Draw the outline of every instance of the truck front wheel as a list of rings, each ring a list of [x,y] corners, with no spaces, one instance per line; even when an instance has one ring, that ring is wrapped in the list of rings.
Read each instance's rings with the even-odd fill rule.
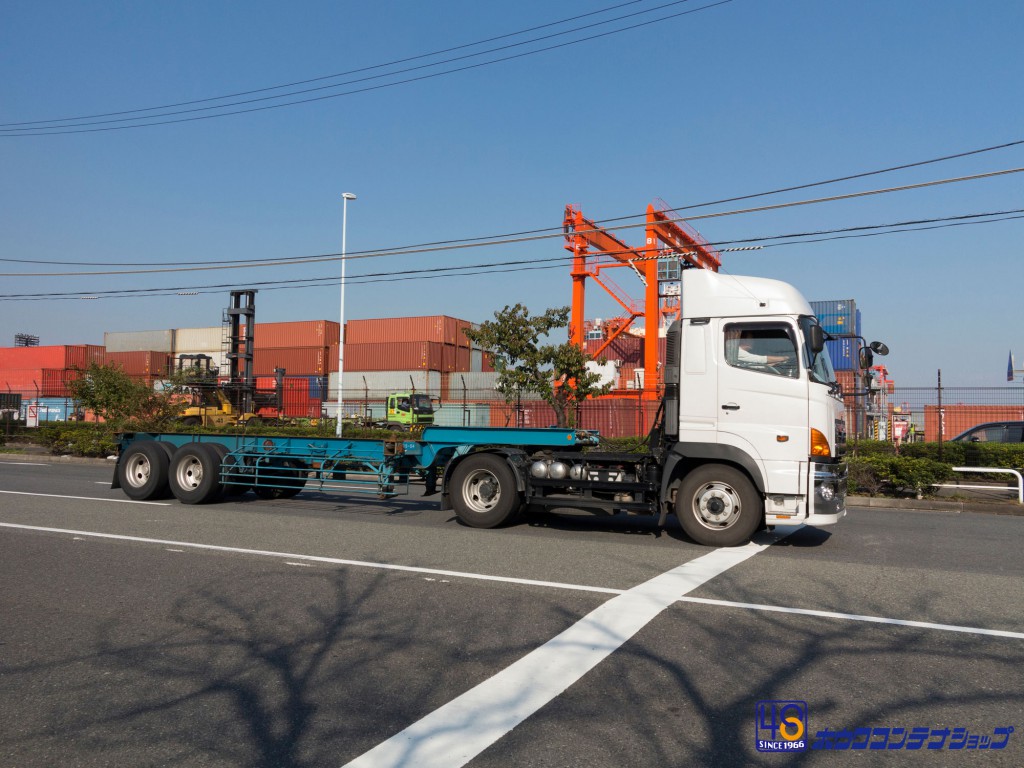
[[[472,527],[491,528],[499,526],[511,519],[521,504],[513,471],[502,457],[491,454],[480,454],[467,457],[453,471],[451,485],[451,504],[461,522]]]
[[[735,468],[723,465],[709,464],[697,468],[684,477],[678,492],[676,502],[676,514],[685,533],[699,544],[722,547],[737,546],[748,542],[761,523],[763,507],[759,494],[747,476]]]

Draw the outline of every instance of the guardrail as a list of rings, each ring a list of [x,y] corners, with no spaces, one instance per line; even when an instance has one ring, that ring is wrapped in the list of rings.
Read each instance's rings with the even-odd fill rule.
[[[1016,477],[1017,481],[1016,491],[1019,504],[1024,504],[1024,477],[1020,471],[1003,468],[973,467],[953,467],[954,472],[1000,473],[1005,474],[1010,474]],[[935,487],[954,488],[985,490],[1004,490],[998,486],[963,485],[955,484],[936,484]],[[1005,490],[1013,490],[1015,489],[1007,488]]]

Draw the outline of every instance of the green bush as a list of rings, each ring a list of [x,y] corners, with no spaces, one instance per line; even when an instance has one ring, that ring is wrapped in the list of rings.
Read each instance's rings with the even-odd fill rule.
[[[850,492],[874,495],[879,493],[929,495],[935,492],[933,484],[945,482],[954,476],[951,465],[926,458],[917,458],[902,456],[876,454],[852,458],[849,462],[850,472]]]
[[[117,449],[114,432],[104,424],[70,423],[54,423],[41,426],[34,432],[36,441],[50,449],[51,453],[58,455],[70,455],[90,457],[104,457],[116,453]]]

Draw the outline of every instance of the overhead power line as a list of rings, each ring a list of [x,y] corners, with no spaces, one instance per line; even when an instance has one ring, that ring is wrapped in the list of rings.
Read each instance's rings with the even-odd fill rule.
[[[0,137],[43,136],[111,131],[195,121],[268,110],[342,97],[457,73],[550,51],[671,20],[732,2],[732,0],[723,0],[612,30],[519,53],[391,82],[356,88],[347,91],[235,110],[226,109],[230,107],[276,100],[366,82],[430,68],[503,51],[578,32],[686,3],[691,0],[674,0],[663,5],[572,29],[482,51],[335,84],[215,105],[160,113],[155,115],[105,119],[79,123],[68,122],[71,118],[10,125],[0,128]],[[209,114],[164,120],[159,118],[215,110],[228,110]],[[118,114],[155,110],[160,108],[149,108],[144,110],[129,110]],[[390,65],[375,65],[355,72],[384,67]],[[128,125],[108,125],[127,122],[134,124]],[[277,87],[255,91],[272,90]]]
[[[1024,208],[963,215],[802,232],[720,241],[708,244],[716,247],[739,244],[762,243],[756,246],[720,247],[721,252],[747,251],[844,239],[876,236],[1024,219]],[[559,256],[539,259],[533,258],[464,265],[429,267],[405,270],[399,276],[390,271],[348,276],[346,283],[362,284],[442,277],[458,277],[563,268],[574,256]],[[211,293],[235,286],[236,282],[215,285],[120,289],[101,291],[87,290],[61,293],[55,292],[24,294],[0,294],[0,301],[30,300],[34,301],[114,298]],[[338,276],[317,278],[299,278],[246,283],[246,286],[267,290],[327,286],[341,282]],[[615,255],[606,252],[595,254],[590,258],[598,259]]]
[[[99,270],[56,272],[0,272],[1,277],[57,277],[153,274],[193,271],[209,271],[257,268],[337,261],[342,259],[341,255],[332,253],[312,256],[293,257],[226,263],[206,263],[196,262],[185,265],[175,262],[179,266],[117,270]],[[1024,167],[918,183],[914,184],[765,206],[699,215],[670,221],[690,221],[759,212],[917,189],[946,184],[977,180],[1022,172]],[[432,252],[460,250],[472,248],[513,244],[565,237],[563,232],[467,243],[445,244],[434,247],[420,247],[401,250],[389,249],[349,253],[344,256],[347,261],[388,256],[414,255]],[[621,225],[616,229],[629,229],[647,226],[645,222],[635,224]]]
[[[645,0],[629,0],[629,1],[590,12],[533,27],[435,51],[331,74],[275,85],[204,98],[148,107],[87,115],[82,115],[44,120],[0,123],[0,127],[40,126],[46,123],[57,123],[151,112],[224,100],[295,87],[394,66],[482,45],[575,21],[580,19],[598,15],[630,5],[634,5]]]

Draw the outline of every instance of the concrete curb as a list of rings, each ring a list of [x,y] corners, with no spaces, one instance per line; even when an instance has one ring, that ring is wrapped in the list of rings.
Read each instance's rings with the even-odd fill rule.
[[[882,497],[847,496],[847,502],[849,507],[863,507],[885,509],[903,509],[921,511],[997,514],[1001,515],[1024,516],[1024,506],[1014,501],[1003,501],[999,500],[985,501],[972,500],[962,501],[955,501],[935,499],[902,499]]]

